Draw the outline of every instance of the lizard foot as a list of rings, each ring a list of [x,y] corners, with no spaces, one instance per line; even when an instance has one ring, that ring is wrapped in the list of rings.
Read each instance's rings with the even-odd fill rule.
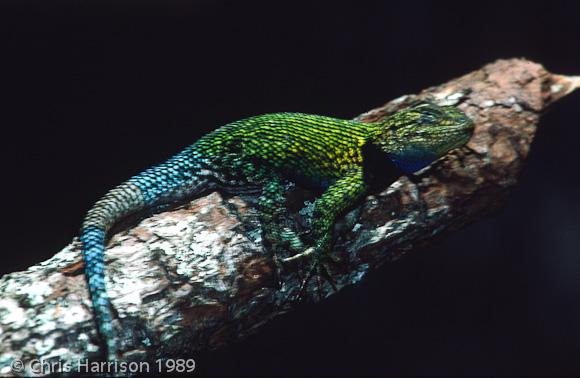
[[[330,267],[331,263],[337,263],[326,253],[322,253],[314,247],[311,247],[301,253],[282,260],[280,261],[284,264],[294,264],[298,262],[307,259],[311,261],[311,263],[304,279],[303,279],[297,294],[293,297],[293,301],[298,300],[304,296],[308,284],[313,277],[316,276],[318,292],[320,301],[323,297],[322,280],[328,282],[332,288],[334,292],[338,291],[336,284],[332,276]]]
[[[283,274],[285,270],[285,259],[280,257],[280,254],[289,252],[296,253],[304,250],[304,246],[297,233],[288,227],[285,227],[280,230],[276,238],[270,238],[275,241],[269,240],[272,252],[272,257],[275,268],[275,280],[278,288],[281,288],[283,284]]]

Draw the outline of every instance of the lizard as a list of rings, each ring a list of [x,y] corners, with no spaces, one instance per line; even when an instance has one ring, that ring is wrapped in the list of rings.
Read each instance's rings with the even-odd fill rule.
[[[106,358],[113,361],[117,356],[118,350],[111,305],[106,289],[104,256],[107,233],[114,224],[133,213],[165,206],[215,190],[233,193],[253,192],[260,193],[257,205],[265,242],[271,246],[274,259],[279,248],[288,248],[296,254],[281,260],[282,266],[298,258],[307,258],[311,263],[311,269],[303,285],[311,274],[322,275],[326,273],[327,257],[332,246],[332,228],[337,217],[361,199],[381,177],[385,167],[384,162],[394,165],[400,175],[415,173],[445,155],[448,151],[463,146],[470,139],[474,127],[471,119],[458,108],[427,103],[421,103],[398,111],[380,121],[367,123],[302,113],[273,113],[250,117],[227,124],[205,135],[165,162],[147,169],[110,190],[91,207],[84,218],[80,234],[85,276],[97,329]],[[299,236],[286,221],[284,184],[289,179],[307,188],[317,189],[321,193],[315,200],[311,223],[312,245],[305,250]]]

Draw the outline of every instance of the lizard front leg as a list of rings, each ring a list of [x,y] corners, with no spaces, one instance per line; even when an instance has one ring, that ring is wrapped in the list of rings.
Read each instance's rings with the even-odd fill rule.
[[[332,229],[337,217],[343,212],[353,206],[364,194],[368,189],[368,184],[364,181],[363,167],[356,167],[348,172],[329,187],[315,202],[312,224],[312,233],[315,240],[314,245],[302,253],[283,260],[284,263],[287,263],[309,257],[312,263],[306,278],[304,280],[298,294],[300,296],[312,275],[315,271],[319,279],[323,275],[334,286],[326,264],[332,244]]]

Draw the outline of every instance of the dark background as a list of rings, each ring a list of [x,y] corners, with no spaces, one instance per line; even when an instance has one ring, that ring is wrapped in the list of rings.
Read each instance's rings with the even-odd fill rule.
[[[164,160],[209,130],[242,117],[268,112],[297,111],[349,118],[392,99],[459,76],[498,58],[527,57],[560,74],[580,74],[580,5],[572,2],[455,2],[226,2],[208,1],[136,2],[13,2],[0,3],[0,66],[2,165],[2,273],[24,269],[53,255],[76,235],[85,210],[105,191],[148,166]],[[347,375],[580,375],[580,184],[578,177],[580,126],[580,92],[556,103],[544,117],[519,185],[502,211],[376,272],[362,283],[316,306],[309,305],[267,326],[260,334],[225,350],[197,355],[198,374],[221,375],[283,374],[288,375],[342,374]]]

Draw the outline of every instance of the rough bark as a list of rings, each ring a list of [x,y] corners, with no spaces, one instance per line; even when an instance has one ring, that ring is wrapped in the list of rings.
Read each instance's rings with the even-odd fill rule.
[[[328,282],[323,282],[320,293],[316,279],[311,280],[300,300],[295,298],[308,265],[300,264],[282,274],[279,286],[272,260],[262,244],[254,197],[228,196],[215,192],[166,212],[157,214],[116,232],[108,243],[106,255],[108,291],[116,311],[116,326],[120,330],[124,361],[139,361],[193,355],[196,351],[216,348],[252,333],[272,318],[297,306],[302,300],[317,301],[334,293]],[[541,65],[520,59],[498,61],[450,82],[427,89],[417,95],[405,95],[357,117],[361,122],[375,121],[416,101],[423,100],[458,106],[476,122],[475,133],[467,146],[453,151],[413,177],[403,176],[381,192],[370,195],[362,204],[345,215],[336,225],[333,256],[338,260],[331,270],[337,288],[356,283],[377,266],[397,259],[416,246],[426,244],[437,235],[457,229],[498,208],[514,185],[529,150],[542,109],[580,86],[580,78],[549,74]],[[5,275],[0,281],[0,374],[12,376],[11,364],[16,358],[25,362],[40,358],[74,362],[85,358],[100,359],[99,347],[84,278],[79,243],[75,240],[52,258],[24,271]],[[304,201],[311,198],[307,192],[290,188],[291,205],[297,222],[306,224],[311,205],[304,206]]]

